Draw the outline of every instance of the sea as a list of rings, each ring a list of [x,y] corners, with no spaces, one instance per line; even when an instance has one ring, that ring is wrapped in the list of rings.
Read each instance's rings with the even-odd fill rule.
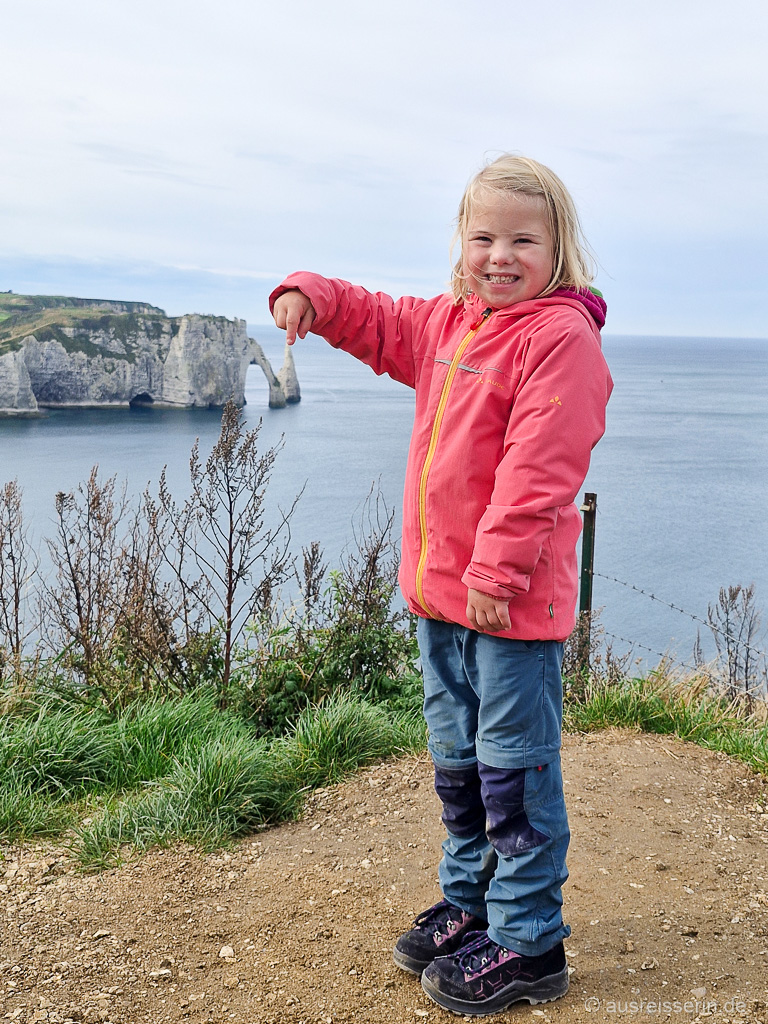
[[[605,436],[595,450],[583,492],[597,493],[593,607],[600,610],[599,623],[613,649],[648,670],[665,658],[691,666],[698,635],[706,658],[716,654],[706,615],[723,587],[754,584],[756,605],[764,614],[758,650],[768,648],[768,340],[621,336],[607,335],[602,343],[615,381]],[[413,409],[412,391],[371,371],[311,335],[293,349],[303,399],[282,410],[269,410],[267,384],[258,366],[249,368],[244,416],[247,429],[258,427],[261,447],[280,446],[267,494],[268,515],[274,520],[299,497],[291,521],[291,546],[295,553],[317,540],[332,567],[359,534],[371,490],[391,509],[399,510]],[[0,419],[0,483],[16,479],[23,491],[25,521],[46,570],[45,538],[54,536],[54,495],[76,490],[97,464],[102,479],[115,476],[135,501],[148,486],[153,491],[165,466],[171,490],[182,499],[189,491],[189,455],[196,438],[205,457],[219,433],[221,411],[149,409],[49,410],[36,419]],[[277,370],[283,358],[284,336],[273,326],[249,326]]]

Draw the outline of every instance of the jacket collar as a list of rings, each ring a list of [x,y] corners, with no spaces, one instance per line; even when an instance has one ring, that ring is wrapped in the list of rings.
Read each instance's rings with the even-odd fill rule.
[[[538,297],[511,305],[496,311],[496,315],[521,317],[541,310],[564,299],[569,300],[567,304],[578,304],[586,315],[601,329],[605,323],[607,307],[606,302],[598,291],[587,288],[579,290],[574,288],[562,287],[545,297]],[[479,318],[486,307],[485,303],[473,293],[464,302],[465,316],[473,322]]]

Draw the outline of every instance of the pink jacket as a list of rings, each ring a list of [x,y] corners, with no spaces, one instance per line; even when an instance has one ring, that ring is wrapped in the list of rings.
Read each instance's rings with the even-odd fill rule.
[[[416,409],[405,480],[400,585],[409,608],[419,616],[446,620],[472,628],[466,616],[467,587],[501,598],[510,598],[511,629],[495,635],[525,640],[565,638],[573,629],[577,592],[577,543],[582,521],[574,501],[587,473],[591,450],[605,431],[605,408],[613,385],[599,344],[605,304],[593,295],[564,290],[488,313],[476,297],[458,306],[447,293],[428,300],[406,297],[396,301],[386,295],[308,273],[296,273],[271,294],[270,306],[283,291],[296,287],[309,297],[317,313],[311,330],[382,373],[416,389]]]

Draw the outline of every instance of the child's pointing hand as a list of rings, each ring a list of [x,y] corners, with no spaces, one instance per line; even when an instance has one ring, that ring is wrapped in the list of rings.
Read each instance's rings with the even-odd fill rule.
[[[474,628],[481,632],[488,632],[493,633],[512,628],[509,612],[509,601],[497,598],[469,588],[467,603],[467,617]]]
[[[286,340],[289,345],[294,344],[297,336],[301,339],[305,337],[315,319],[316,313],[311,301],[304,293],[297,289],[292,289],[285,292],[275,300],[273,308],[273,317],[278,328],[286,330]]]

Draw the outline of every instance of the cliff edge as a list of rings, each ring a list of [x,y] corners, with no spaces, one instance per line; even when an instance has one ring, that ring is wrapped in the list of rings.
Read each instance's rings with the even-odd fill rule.
[[[247,334],[245,320],[194,314],[168,318],[163,310],[147,304],[57,296],[25,296],[0,292],[0,415],[34,414],[41,407],[157,405],[184,408],[221,406],[230,399],[242,407],[248,366],[254,362],[262,368],[269,384],[269,406],[276,409],[301,398],[292,357],[276,375],[259,344]]]

